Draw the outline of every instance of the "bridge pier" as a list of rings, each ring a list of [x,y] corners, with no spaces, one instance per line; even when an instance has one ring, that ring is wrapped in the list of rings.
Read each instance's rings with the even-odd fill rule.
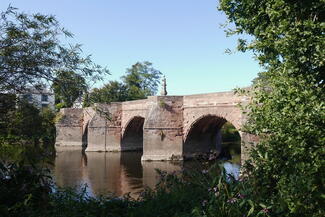
[[[248,134],[249,133],[240,132],[241,140],[241,164],[242,164],[247,160],[249,159],[249,153],[252,148],[253,147],[258,143],[259,139],[256,135]]]
[[[179,96],[154,96],[148,98],[148,111],[146,116],[144,125],[143,148],[143,152],[142,161],[154,160],[182,160],[182,146],[183,148],[182,132],[183,114],[182,116],[183,97]]]
[[[88,125],[88,142],[86,152],[95,151],[104,151],[102,152],[111,151],[121,151],[121,133],[120,122],[121,116],[120,118],[121,108],[121,103],[112,103],[108,105],[99,104],[94,106],[97,111],[91,120]]]
[[[55,146],[58,147],[70,146],[77,147],[82,147],[83,143],[82,134],[83,136],[83,109],[65,109],[65,108],[60,110],[59,119],[57,124],[56,125],[56,141]]]

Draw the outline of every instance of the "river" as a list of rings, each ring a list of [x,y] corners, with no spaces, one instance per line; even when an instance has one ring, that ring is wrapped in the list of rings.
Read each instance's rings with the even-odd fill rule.
[[[66,149],[62,150],[57,150],[53,172],[54,179],[58,187],[71,187],[79,189],[79,190],[86,186],[86,190],[89,196],[114,194],[116,196],[120,196],[129,193],[132,197],[136,198],[142,190],[146,187],[154,188],[158,180],[156,169],[159,169],[168,172],[175,172],[180,171],[185,168],[190,170],[195,169],[198,163],[191,161],[178,162],[158,161],[142,162],[141,159],[142,152],[88,152],[84,153],[79,149]],[[239,169],[239,165],[234,163],[229,162],[224,164],[225,169],[230,172],[238,175]]]

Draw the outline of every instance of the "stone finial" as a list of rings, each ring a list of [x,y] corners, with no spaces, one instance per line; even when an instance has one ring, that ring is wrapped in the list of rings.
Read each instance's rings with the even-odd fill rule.
[[[166,85],[167,87],[165,75],[162,80],[162,85],[161,94],[162,96],[166,96],[167,94],[167,92]]]

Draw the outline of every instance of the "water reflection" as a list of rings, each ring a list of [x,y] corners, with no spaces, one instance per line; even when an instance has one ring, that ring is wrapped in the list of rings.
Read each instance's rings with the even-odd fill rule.
[[[179,171],[183,168],[194,168],[193,162],[184,162],[174,163],[166,161],[162,162],[153,161],[151,162],[141,162],[141,152],[106,152],[90,152],[84,153],[79,149],[70,149],[66,150],[58,150],[55,161],[54,178],[59,187],[81,187],[87,184],[87,192],[91,195],[110,194],[111,192],[118,196],[120,196],[130,192],[131,197],[136,197],[145,185],[153,189],[158,181],[158,177],[156,172],[156,168],[167,172]],[[226,166],[231,168],[231,164]]]
[[[55,163],[54,176],[56,182],[59,186],[70,187],[83,184],[84,183],[85,171],[85,164],[80,150],[70,149],[66,149],[68,150],[57,151],[57,155],[55,159]]]
[[[239,165],[228,162],[225,162],[223,165],[223,166],[225,170],[225,173],[229,176],[227,177],[231,176],[235,179],[238,180],[239,178],[240,171],[240,167]]]
[[[154,189],[155,185],[158,183],[159,179],[158,175],[157,174],[156,169],[163,170],[161,171],[166,171],[167,173],[171,173],[176,171],[180,171],[182,168],[182,162],[174,163],[176,162],[164,161],[144,161],[142,162],[143,174],[143,185],[150,188]]]

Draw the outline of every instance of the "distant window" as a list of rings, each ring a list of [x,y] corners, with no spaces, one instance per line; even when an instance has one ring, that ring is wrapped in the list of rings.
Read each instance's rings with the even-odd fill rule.
[[[28,101],[32,101],[32,95],[30,94],[25,94],[24,93],[23,98]]]
[[[48,95],[42,95],[42,99],[41,97],[42,102],[47,102],[48,100]]]

